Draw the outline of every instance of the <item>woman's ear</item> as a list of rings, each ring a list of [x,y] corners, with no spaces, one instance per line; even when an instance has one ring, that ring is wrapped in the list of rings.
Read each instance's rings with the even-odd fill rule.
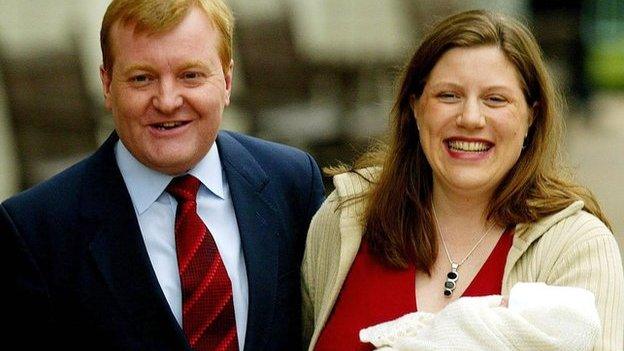
[[[527,129],[529,129],[532,125],[535,119],[535,117],[538,114],[539,102],[535,101],[530,108],[529,113],[529,117]]]
[[[415,119],[416,125],[418,130],[420,130],[419,122],[418,117],[418,112],[417,114],[418,108],[418,99],[414,96],[416,95],[411,95],[409,99],[409,103],[412,110],[414,119]]]
[[[417,97],[413,94],[409,96],[409,102],[410,106],[414,112],[415,115],[417,109],[418,101]]]

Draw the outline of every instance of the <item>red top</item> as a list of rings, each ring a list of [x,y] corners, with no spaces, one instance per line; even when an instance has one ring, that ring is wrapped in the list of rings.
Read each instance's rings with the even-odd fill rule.
[[[343,285],[333,309],[320,335],[315,347],[316,351],[331,350],[351,350],[366,351],[374,349],[373,345],[368,343],[364,344],[359,341],[359,331],[364,328],[395,319],[403,315],[417,310],[415,290],[415,269],[412,264],[406,269],[395,269],[387,267],[380,262],[373,256],[367,243],[364,239]],[[501,293],[503,274],[507,256],[512,244],[514,228],[512,225],[501,237],[486,261],[462,296],[477,296],[496,295]],[[440,286],[440,295],[444,291]]]

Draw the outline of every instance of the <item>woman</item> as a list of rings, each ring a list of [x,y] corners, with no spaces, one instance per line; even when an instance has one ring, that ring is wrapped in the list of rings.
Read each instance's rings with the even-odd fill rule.
[[[302,270],[305,338],[310,338],[310,349],[323,350],[334,349],[363,350],[372,349],[372,345],[358,342],[358,334],[361,329],[416,311],[437,312],[461,296],[507,295],[516,282],[542,282],[551,285],[580,287],[593,292],[603,328],[594,350],[621,350],[623,346],[624,314],[624,280],[620,255],[607,221],[591,192],[565,178],[558,155],[562,125],[560,102],[546,70],[538,45],[528,30],[516,21],[483,11],[469,11],[452,16],[437,24],[425,38],[404,71],[394,109],[390,145],[364,155],[351,170],[334,170],[335,189],[314,218],[310,228]]]

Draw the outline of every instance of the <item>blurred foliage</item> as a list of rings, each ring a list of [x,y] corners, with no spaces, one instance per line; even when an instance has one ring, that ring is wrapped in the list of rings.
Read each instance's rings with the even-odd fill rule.
[[[585,25],[582,30],[587,48],[587,52],[585,68],[588,77],[593,87],[601,89],[624,90],[624,0],[585,0],[583,2]]]
[[[624,38],[619,38],[621,39],[598,42],[593,43],[589,51],[587,59],[587,72],[593,85],[598,88],[615,89],[624,89]]]

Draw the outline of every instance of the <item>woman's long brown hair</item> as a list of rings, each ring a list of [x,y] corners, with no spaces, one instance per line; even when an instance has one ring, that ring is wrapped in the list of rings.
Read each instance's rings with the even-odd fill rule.
[[[429,74],[442,55],[449,50],[456,47],[497,46],[518,71],[527,104],[533,106],[534,118],[521,156],[496,189],[489,205],[487,217],[504,226],[535,221],[564,209],[576,200],[584,200],[585,209],[609,225],[593,195],[585,188],[572,182],[559,154],[563,133],[563,123],[561,114],[562,100],[553,85],[545,66],[540,49],[534,37],[526,27],[515,20],[485,11],[475,10],[451,16],[434,26],[425,38],[402,73],[398,92],[392,112],[392,129],[388,145],[378,145],[360,158],[352,168],[333,168],[331,174],[373,166],[381,166],[380,174],[371,181],[371,190],[360,199],[366,202],[366,209],[363,215],[364,235],[375,255],[388,266],[401,268],[413,263],[420,271],[429,273],[438,253],[438,242],[431,207],[433,183],[431,168],[423,152],[410,100],[421,96]]]

